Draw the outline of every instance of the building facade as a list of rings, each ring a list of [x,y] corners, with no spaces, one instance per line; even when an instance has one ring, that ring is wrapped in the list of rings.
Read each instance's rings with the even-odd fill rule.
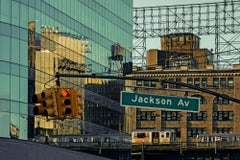
[[[126,118],[130,125],[126,127],[129,132],[134,129],[175,129],[177,136],[177,141],[186,143],[195,142],[197,134],[228,133],[240,133],[239,113],[240,109],[239,103],[201,91],[181,86],[181,85],[151,81],[151,78],[165,79],[171,81],[180,82],[212,91],[220,94],[224,94],[237,99],[240,99],[239,86],[239,80],[240,68],[239,64],[233,65],[233,68],[224,69],[214,68],[212,52],[205,49],[198,48],[199,44],[195,44],[196,47],[190,49],[186,49],[190,46],[183,46],[179,50],[174,47],[168,50],[149,50],[147,56],[147,70],[142,70],[135,68],[135,71],[130,76],[144,77],[143,80],[131,81],[127,81],[127,86],[133,86],[126,89],[129,91],[135,91],[147,94],[157,94],[169,96],[192,97],[198,97],[200,100],[200,111],[197,113],[182,111],[177,111],[171,110],[128,107],[125,111],[133,116]],[[171,38],[181,40],[185,36],[190,36],[186,34],[176,34],[175,36],[170,35]],[[172,46],[176,46],[179,41],[172,42]],[[162,48],[166,48],[165,43],[162,43]],[[190,35],[193,39],[195,43],[194,35]],[[169,35],[162,39],[169,38]],[[193,61],[195,65],[191,65]],[[184,51],[183,48],[189,51]],[[162,53],[165,56],[161,56]],[[187,42],[184,44],[188,45]]]
[[[133,2],[128,0],[112,1],[111,2],[100,0],[95,1],[77,0],[65,1],[67,0],[0,0],[0,44],[1,48],[0,55],[0,70],[1,82],[0,87],[2,91],[0,94],[0,123],[2,128],[0,134],[1,137],[25,139],[33,137],[34,133],[45,134],[66,134],[71,126],[75,126],[79,129],[80,122],[71,121],[67,123],[58,123],[60,124],[46,122],[42,116],[42,121],[35,121],[32,112],[33,105],[31,101],[32,94],[40,91],[50,86],[55,85],[54,78],[56,72],[67,73],[105,73],[118,74],[122,71],[120,69],[123,63],[131,61],[132,33],[132,8]],[[68,78],[61,78],[61,85],[69,85],[77,88],[85,94],[87,92],[84,88],[85,84],[81,80]],[[113,52],[111,47],[115,44],[119,44],[124,52]],[[119,60],[112,57],[119,57],[123,56]],[[70,132],[75,134],[75,131]]]

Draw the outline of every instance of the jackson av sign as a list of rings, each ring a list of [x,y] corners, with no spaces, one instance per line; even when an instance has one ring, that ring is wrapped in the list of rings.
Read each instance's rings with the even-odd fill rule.
[[[121,94],[121,106],[128,106],[143,107],[156,108],[170,110],[175,110],[193,112],[199,112],[200,103],[200,99],[195,97],[184,97],[170,96],[151,94],[138,93],[132,92],[128,92],[122,91]]]

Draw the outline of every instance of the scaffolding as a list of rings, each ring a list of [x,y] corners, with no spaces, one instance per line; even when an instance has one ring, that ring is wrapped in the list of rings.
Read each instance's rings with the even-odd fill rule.
[[[144,7],[140,7],[134,8],[133,23],[133,35],[134,39],[133,62],[135,66],[145,67],[146,63],[146,52],[147,40],[153,38],[159,38],[165,35],[179,33],[191,33],[196,35],[200,37],[203,36],[209,36],[213,37],[214,45],[210,50],[215,53],[215,58],[214,62],[218,67],[223,66],[230,66],[235,63],[235,64],[240,62],[240,54],[239,56],[240,48],[240,1],[229,0],[225,0],[222,2],[208,3],[190,4],[184,5],[164,6]]]

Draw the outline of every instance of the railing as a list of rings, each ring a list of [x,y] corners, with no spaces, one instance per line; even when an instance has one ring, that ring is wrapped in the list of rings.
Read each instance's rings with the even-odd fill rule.
[[[183,143],[165,144],[149,144],[145,143],[139,144],[132,144],[132,150],[138,151],[142,149],[150,151],[150,150],[167,151],[181,151],[200,150],[216,150],[214,151],[221,150],[236,150],[240,149],[240,142],[212,142],[200,143],[194,142],[192,143]]]
[[[240,149],[240,142],[235,141],[235,142],[218,141],[210,142],[196,142],[188,143],[180,142],[182,143],[164,144],[152,144],[144,143],[136,144],[132,144],[129,136],[127,135],[115,135],[108,134],[110,135],[99,135],[95,136],[91,135],[80,135],[48,136],[50,137],[42,136],[38,137],[34,139],[33,140],[33,141],[41,143],[46,143],[50,145],[66,148],[70,148],[79,150],[88,149],[111,149],[116,150],[114,149],[131,150],[137,150],[143,147],[144,147],[145,150],[156,150],[154,149],[163,150],[181,150],[179,151],[188,150],[209,150],[213,149],[217,150],[232,149]]]
[[[33,139],[33,141],[41,143],[47,143],[47,144],[59,147],[68,148],[78,149],[80,150],[86,148],[97,149],[101,148],[102,149],[123,149],[121,150],[131,149],[131,145],[130,136],[125,134],[104,134],[102,135],[69,135],[49,136],[40,136]]]
[[[98,148],[105,149],[114,149],[112,150],[119,149],[117,150],[121,149],[124,150],[131,149],[131,143],[126,143],[128,142],[123,143],[119,142],[65,142],[55,143],[51,142],[48,144],[52,145],[65,148],[71,148],[79,150],[86,149],[100,149]]]

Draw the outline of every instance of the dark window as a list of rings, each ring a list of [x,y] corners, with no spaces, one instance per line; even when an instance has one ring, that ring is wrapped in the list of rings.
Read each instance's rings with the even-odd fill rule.
[[[152,87],[156,87],[156,81],[150,81],[150,86]]]
[[[181,117],[182,116],[178,113],[180,112],[174,111],[162,111],[162,120],[165,121],[180,121]]]
[[[171,84],[170,82],[169,87],[170,88],[175,88],[175,84]],[[169,81],[173,81],[175,80],[171,78],[170,80],[169,78]]]
[[[167,139],[168,138],[170,134],[169,133],[168,131],[166,134]]]
[[[214,88],[218,88],[219,86],[219,79],[217,78],[213,78],[213,86]]]
[[[192,137],[198,135],[198,134],[202,134],[206,133],[206,129],[204,128],[189,128],[187,131],[187,135],[188,137]]]
[[[188,78],[187,80],[187,84],[192,85],[193,85],[193,81],[192,78]]]
[[[148,86],[147,87],[149,86],[149,81],[144,81],[144,86]]]
[[[163,88],[167,88],[167,83],[161,83],[161,87]]]
[[[200,84],[200,79],[199,78],[195,78],[194,81],[194,86],[198,86],[199,88]]]
[[[181,78],[176,78],[176,82],[181,82]],[[176,85],[176,88],[181,88],[181,85]]]
[[[213,128],[213,133],[232,133],[233,129],[231,128]]]
[[[195,121],[205,121],[207,119],[207,115],[205,111],[202,111],[198,113],[188,113],[188,118],[187,116],[188,120]]]
[[[137,120],[140,121],[155,121],[156,117],[156,116],[153,111],[137,111]]]
[[[234,86],[233,78],[228,78],[228,86],[229,88],[233,88]]]
[[[227,87],[226,86],[226,79],[224,78],[220,78],[220,86],[223,88]]]
[[[184,45],[186,45],[186,36],[184,34]]]
[[[232,104],[232,101],[228,100],[230,99],[225,99],[221,97],[216,97],[213,102],[214,104],[218,104],[225,105]]]
[[[207,87],[207,78],[202,78],[202,87],[205,87],[203,88]]]
[[[146,138],[145,133],[137,133],[137,138],[145,138],[145,136]]]
[[[141,80],[137,80],[136,83],[137,86],[142,86],[142,81]]]
[[[213,115],[213,120],[218,121],[229,121],[233,120],[233,112],[231,111],[216,111],[218,112],[214,112]]]

